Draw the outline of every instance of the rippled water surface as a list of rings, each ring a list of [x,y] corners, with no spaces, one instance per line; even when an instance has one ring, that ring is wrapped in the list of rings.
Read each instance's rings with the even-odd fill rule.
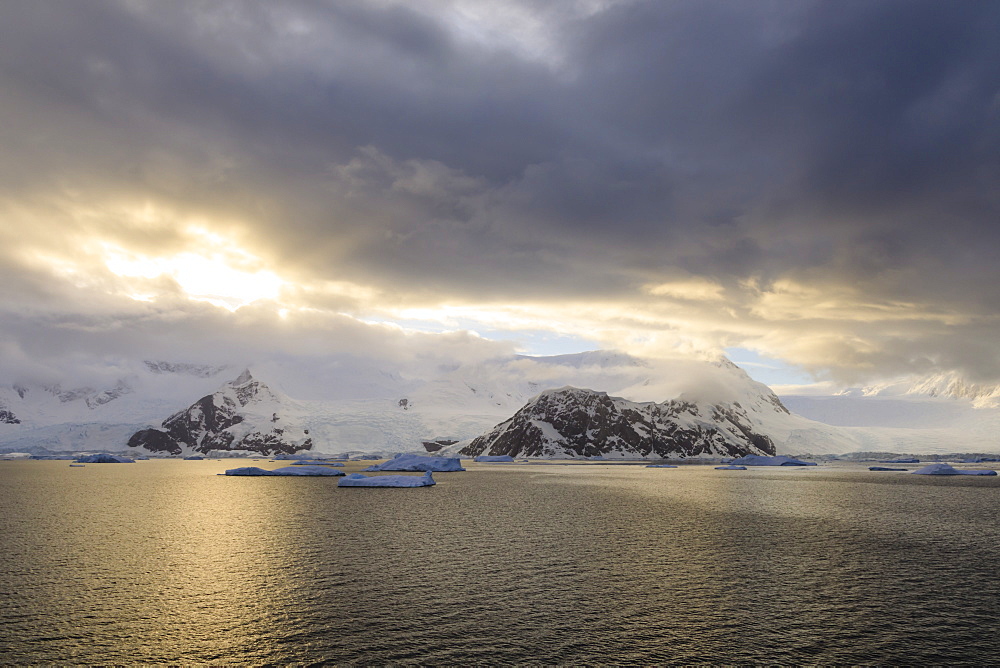
[[[215,474],[246,462],[169,460],[68,468],[67,462],[0,461],[0,661],[7,663],[303,663],[546,663],[997,663],[1000,478],[930,478],[844,466],[733,472],[690,466],[667,470],[625,465],[468,465],[468,472],[435,474],[436,487],[408,489],[338,489],[330,478],[226,477]]]

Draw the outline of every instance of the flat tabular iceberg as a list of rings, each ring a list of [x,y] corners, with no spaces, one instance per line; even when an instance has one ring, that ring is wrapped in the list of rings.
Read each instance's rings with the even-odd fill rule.
[[[747,470],[747,467],[739,465],[730,464],[728,465],[724,465],[715,467],[716,470]]]
[[[341,479],[338,483],[338,487],[417,487],[430,486],[436,484],[430,471],[426,471],[423,476],[390,475],[372,476],[365,476],[359,473],[350,474]]]
[[[877,466],[872,466],[868,468],[871,471],[906,471],[909,469],[901,468],[897,468]]]
[[[134,463],[133,459],[127,457],[105,453],[96,454],[82,457],[75,460],[75,462],[80,463]]]
[[[730,463],[734,465],[753,466],[816,466],[816,462],[808,462],[790,457],[786,456],[774,456],[748,455],[740,458],[733,459]]]
[[[663,464],[652,464],[645,466],[648,468],[677,468],[677,466],[675,465]]]
[[[474,458],[474,462],[501,463],[513,463],[515,460],[510,455],[499,455],[495,456],[487,455],[481,455]]]
[[[934,463],[912,472],[915,474],[930,475],[965,475],[988,476],[994,476],[998,473],[994,470],[963,470],[957,469],[945,463]]]
[[[370,472],[383,471],[408,471],[415,472],[428,471],[441,472],[464,471],[459,458],[437,457],[430,457],[418,455],[402,454],[381,464],[373,465],[363,470]]]
[[[242,467],[226,470],[224,475],[229,476],[344,476],[343,472],[324,466],[289,466],[271,470],[256,467]]]

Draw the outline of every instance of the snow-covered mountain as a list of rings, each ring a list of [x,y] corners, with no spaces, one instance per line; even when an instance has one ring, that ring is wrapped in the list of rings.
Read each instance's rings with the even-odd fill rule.
[[[301,359],[275,359],[253,364],[248,378],[236,377],[240,368],[147,361],[118,367],[86,382],[0,383],[0,451],[65,452],[105,450],[196,453],[210,448],[245,449],[260,453],[302,450],[310,442],[312,452],[385,454],[443,447],[455,452],[494,429],[546,391],[567,386],[607,393],[609,400],[675,406],[689,404],[692,408],[676,411],[676,434],[697,424],[706,435],[713,429],[729,445],[740,442],[739,432],[767,437],[778,454],[830,454],[863,451],[926,452],[994,452],[1000,450],[995,434],[1000,433],[1000,409],[974,408],[972,399],[947,399],[919,395],[862,397],[856,400],[931,402],[956,409],[936,420],[919,419],[919,410],[889,426],[873,418],[867,424],[823,418],[816,399],[788,398],[789,413],[770,389],[727,360],[643,360],[619,353],[601,351],[550,357],[510,356],[468,363],[432,364],[419,360],[408,365],[354,356]],[[615,403],[621,435],[628,415],[640,416],[632,430],[666,429],[668,408],[657,415]],[[638,439],[621,452],[643,452],[646,446]],[[247,383],[256,388],[252,397],[239,389]],[[819,422],[794,413],[801,413],[824,420]],[[845,396],[821,400],[852,400]]]
[[[248,369],[234,380],[225,384],[213,394],[204,396],[191,406],[168,417],[158,429],[144,429],[136,432],[128,439],[128,446],[155,452],[178,454],[191,451],[207,454],[211,450],[241,450],[263,454],[292,453],[313,448],[308,429],[285,417],[285,409],[291,402],[254,378]]]
[[[714,362],[688,361],[642,365],[644,379],[613,393],[569,387],[540,393],[509,418],[471,442],[451,448],[466,454],[498,454],[565,457],[589,456],[647,458],[789,453],[833,454],[858,450],[857,441],[843,430],[793,415],[767,386],[753,380],[740,368],[724,358]]]
[[[122,450],[130,435],[138,429],[158,423],[168,414],[218,386],[224,367],[204,367],[147,361],[126,369],[117,369],[116,377],[103,376],[85,384],[69,381],[53,383],[21,382],[0,385],[0,448],[11,450],[62,452],[92,450]]]
[[[955,371],[920,377],[909,377],[889,382],[846,390],[839,394],[846,396],[858,396],[888,398],[930,398],[961,399],[970,400],[975,408],[1000,408],[1000,385],[976,383],[970,382]]]
[[[617,457],[640,458],[688,457],[707,455],[738,456],[749,454],[774,455],[775,445],[767,435],[756,432],[745,410],[738,404],[702,406],[684,400],[640,403],[590,390],[566,387],[546,391],[534,398],[510,418],[459,451],[466,455],[502,455],[559,458],[568,457]],[[777,402],[772,410],[785,410]]]

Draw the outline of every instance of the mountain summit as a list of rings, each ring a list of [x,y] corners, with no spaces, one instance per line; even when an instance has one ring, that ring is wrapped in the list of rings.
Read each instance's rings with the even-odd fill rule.
[[[745,409],[738,403],[729,404],[701,405],[680,399],[658,403],[638,403],[592,390],[565,387],[543,392],[490,432],[477,438],[459,452],[464,455],[477,456],[481,454],[541,457],[583,457],[606,456],[650,458],[709,455],[738,456],[749,454],[775,454],[775,447],[770,437],[756,431]],[[771,409],[778,410],[779,403]]]
[[[172,415],[163,421],[161,429],[144,429],[133,434],[127,444],[131,447],[141,447],[151,451],[180,454],[186,450],[203,453],[213,450],[242,450],[256,452],[265,455],[312,449],[312,442],[308,430],[288,423],[281,415],[287,400],[253,377],[249,369],[245,369],[236,379],[225,384],[213,394],[205,396],[186,409]]]

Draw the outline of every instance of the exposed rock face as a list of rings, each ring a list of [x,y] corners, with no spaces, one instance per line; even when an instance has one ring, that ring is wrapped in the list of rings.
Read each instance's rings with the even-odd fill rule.
[[[427,451],[432,453],[438,451],[447,446],[455,444],[457,441],[449,439],[434,439],[436,440],[422,441],[422,444]]]
[[[222,366],[197,365],[191,364],[145,360],[144,363],[148,370],[157,374],[181,374],[205,378],[213,376],[223,371],[226,367]]]
[[[20,424],[21,422],[14,413],[0,406],[0,423],[9,424]]]
[[[89,387],[63,390],[59,384],[46,387],[45,390],[59,399],[62,404],[77,401],[83,401],[89,409],[94,409],[132,392],[132,388],[123,380],[117,383],[115,387],[108,390],[99,391]],[[28,389],[16,388],[19,394],[23,399]]]
[[[282,400],[264,384],[258,381],[246,370],[235,380],[226,384],[216,393],[201,398],[190,407],[167,418],[162,424],[162,429],[147,429],[136,432],[128,441],[129,447],[141,447],[151,451],[180,454],[185,447],[205,454],[210,450],[248,450],[265,454],[291,453],[312,448],[312,443],[307,430],[278,424],[282,418],[278,415]]]
[[[460,451],[463,455],[477,456],[482,454],[539,457],[561,456],[590,457],[615,453],[644,458],[685,457],[704,455],[739,456],[750,454],[775,454],[774,444],[767,435],[755,433],[750,418],[740,404],[702,406],[681,400],[658,403],[638,403],[610,396],[602,392],[567,387],[542,393],[518,411],[513,417],[476,439]]]

